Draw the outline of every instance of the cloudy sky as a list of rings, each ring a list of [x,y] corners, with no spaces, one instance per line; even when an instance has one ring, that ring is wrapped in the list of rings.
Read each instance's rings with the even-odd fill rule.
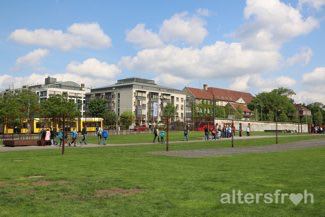
[[[0,89],[28,84],[42,83],[45,76],[50,75],[62,80],[73,80],[85,83],[91,87],[105,86],[113,83],[118,79],[133,76],[154,79],[160,84],[181,89],[185,86],[201,87],[205,82],[211,86],[229,88],[257,93],[281,86],[292,88],[296,91],[296,101],[308,103],[314,101],[325,102],[325,21],[325,0],[296,0],[292,1],[268,0],[201,0],[185,1],[181,0],[137,1],[129,0],[109,1],[101,0],[65,1],[61,0],[51,1],[31,0],[27,1],[1,0],[0,8]]]

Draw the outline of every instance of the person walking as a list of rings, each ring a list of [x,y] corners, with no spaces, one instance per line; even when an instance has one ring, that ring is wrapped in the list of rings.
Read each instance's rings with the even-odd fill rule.
[[[106,145],[106,140],[108,139],[109,135],[109,134],[108,130],[104,129],[103,131],[102,129],[102,138],[101,136],[102,140],[102,144],[105,145]]]
[[[45,141],[46,131],[44,127],[43,126],[40,132],[41,146],[44,146],[45,145]]]
[[[71,134],[71,142],[70,140],[69,145],[70,147],[72,143],[74,146],[75,147],[76,147],[76,143],[78,135],[77,131],[74,129],[72,130],[70,136]]]
[[[215,128],[214,127],[211,131],[211,133],[214,141],[215,140],[217,139],[217,132]]]
[[[185,126],[184,131],[184,140],[187,141],[189,140],[189,130],[187,126]]]
[[[51,142],[51,134],[50,129],[47,129],[45,133],[45,144],[43,145],[49,145]]]
[[[55,136],[56,138],[56,133],[54,129],[52,128],[51,127],[50,134],[51,146],[55,146],[56,145]]]
[[[204,137],[205,141],[208,141],[209,139],[209,130],[207,126],[204,128]]]
[[[248,125],[246,129],[246,135],[249,136],[250,136],[250,126]]]
[[[61,128],[60,131],[59,131],[57,136],[59,140],[59,146],[61,147],[63,144],[63,137],[64,139],[63,131]]]
[[[96,133],[97,133],[98,140],[98,144],[100,144],[101,143],[103,130],[101,127],[98,127],[98,129]]]
[[[161,144],[164,144],[165,143],[165,139],[166,133],[164,130],[161,130],[159,134]]]
[[[87,145],[86,138],[87,132],[87,128],[84,126],[81,132],[82,135],[82,139],[80,143],[80,144],[84,143],[82,144]]]
[[[155,143],[158,136],[158,140],[159,140],[158,134],[158,130],[157,127],[154,127],[153,132],[154,136],[153,143]],[[158,142],[159,142],[160,141],[158,141]]]

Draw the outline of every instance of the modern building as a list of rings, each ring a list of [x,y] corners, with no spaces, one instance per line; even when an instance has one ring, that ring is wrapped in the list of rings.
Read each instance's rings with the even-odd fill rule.
[[[245,118],[249,118],[251,115],[251,111],[247,108],[247,104],[251,102],[253,98],[252,94],[244,92],[236,91],[232,90],[213,87],[208,87],[208,85],[204,84],[202,89],[190,87],[184,87],[183,92],[187,95],[186,102],[186,121],[192,121],[193,112],[204,113],[212,116],[214,106],[221,106],[223,107],[227,105],[231,106],[233,109],[242,111]],[[207,105],[205,106],[197,106],[199,105]]]
[[[175,120],[180,121],[184,121],[185,115],[185,102],[186,96],[183,92],[179,90],[161,86],[155,83],[155,81],[141,78],[125,78],[117,81],[114,85],[98,88],[91,89],[91,93],[86,94],[86,107],[92,98],[101,98],[107,100],[107,109],[115,112],[118,116],[126,111],[130,111],[134,112],[136,119],[136,124],[141,125],[145,124],[148,125],[152,123],[156,123],[162,120],[162,113],[163,107],[169,103],[173,104],[177,108]]]
[[[79,110],[80,110],[82,116],[84,116],[84,112],[85,112],[84,108],[85,100],[85,94],[91,90],[86,88],[84,84],[79,84],[75,82],[71,81],[57,81],[57,79],[52,77],[47,77],[44,84],[34,85],[29,85],[31,86],[24,85],[23,87],[16,89],[9,89],[5,90],[2,94],[5,94],[9,92],[17,92],[26,89],[33,91],[39,96],[40,101],[45,100],[51,96],[54,95],[61,95],[66,96],[69,100],[73,100],[77,105]]]

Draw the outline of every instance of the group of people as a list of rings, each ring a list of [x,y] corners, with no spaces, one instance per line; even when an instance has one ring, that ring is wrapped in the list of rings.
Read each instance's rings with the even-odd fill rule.
[[[163,129],[161,129],[160,131],[158,127],[154,127],[153,130],[154,137],[153,142],[154,144],[156,141],[157,139],[159,144],[159,141],[162,145],[163,144],[165,143],[166,131]]]
[[[98,140],[98,144],[105,145],[106,145],[106,141],[108,140],[109,136],[109,131],[106,129],[102,129],[102,128],[97,126],[96,129],[96,133]]]
[[[73,128],[70,132],[70,138],[68,135],[67,131],[64,132],[62,128],[61,128],[58,133],[55,129],[51,128],[47,128],[47,129],[43,127],[40,133],[40,138],[41,146],[49,145],[54,146],[58,145],[61,146],[63,145],[63,142],[68,144],[70,146],[72,145],[76,147],[78,138],[79,136],[78,132],[74,129]],[[81,132],[81,136],[82,136],[79,142],[81,144],[87,145],[86,137],[87,133],[86,127],[83,127],[82,131]]]
[[[235,126],[228,125],[224,125],[222,128],[221,125],[216,124],[216,126],[214,126],[211,128],[210,128],[207,126],[205,126],[204,131],[204,140],[216,140],[222,138],[229,138],[233,136],[235,136],[236,130]],[[246,128],[246,136],[250,136],[250,126],[249,124]],[[242,136],[242,127],[240,124],[239,129],[239,136]]]

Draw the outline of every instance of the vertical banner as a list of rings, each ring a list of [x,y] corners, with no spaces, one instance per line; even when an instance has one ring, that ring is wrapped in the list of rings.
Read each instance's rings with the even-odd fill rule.
[[[153,112],[152,116],[154,117],[158,117],[158,103],[157,102],[153,102],[153,111],[151,112]]]

